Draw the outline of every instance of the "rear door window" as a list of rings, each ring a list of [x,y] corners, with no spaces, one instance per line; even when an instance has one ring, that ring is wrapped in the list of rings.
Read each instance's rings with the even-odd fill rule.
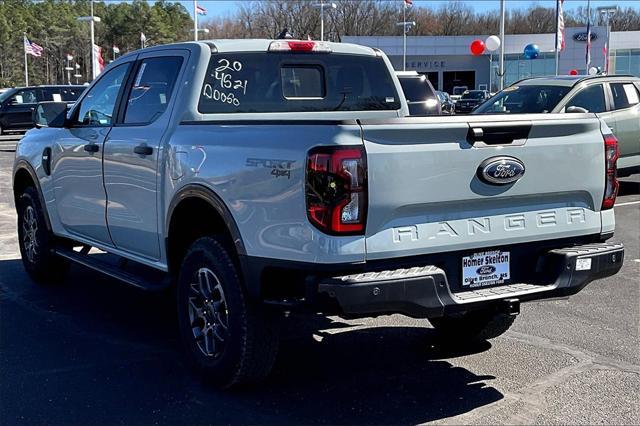
[[[137,70],[133,85],[128,96],[124,120],[124,124],[142,124],[151,123],[166,110],[182,63],[183,57],[155,57],[142,60]]]
[[[610,83],[611,91],[613,96],[614,104],[614,109],[616,110],[628,108],[637,104],[640,103],[640,97],[636,88],[633,83]]]
[[[59,88],[51,87],[45,87],[41,89],[41,93],[42,97],[41,97],[40,101],[56,101],[56,102],[61,100],[60,94],[60,90]]]
[[[606,110],[604,93],[602,84],[595,84],[587,87],[578,92],[566,105],[565,109],[573,106],[582,108],[591,113],[600,113]]]
[[[198,109],[200,113],[304,112],[337,111],[398,110],[400,105],[392,78],[386,65],[381,57],[337,54],[316,54],[272,53],[229,53],[213,55],[201,91]]]
[[[70,102],[76,101],[80,96],[85,89],[85,87],[69,86],[71,87],[64,87],[60,89],[60,93],[61,101]]]

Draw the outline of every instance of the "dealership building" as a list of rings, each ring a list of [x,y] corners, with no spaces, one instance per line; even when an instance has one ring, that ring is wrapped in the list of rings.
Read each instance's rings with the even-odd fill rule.
[[[467,86],[468,88],[498,90],[498,51],[491,53],[486,51],[483,55],[473,56],[468,48],[474,39],[486,40],[487,35],[475,36],[407,36],[406,70],[414,70],[427,76],[436,89],[451,93],[454,86]],[[551,75],[555,75],[555,54],[554,50],[555,34],[517,34],[505,36],[505,86],[524,78]],[[609,73],[640,75],[640,31],[610,32]],[[560,53],[559,73],[565,75],[576,68],[581,75],[587,73],[585,64],[587,31],[586,27],[574,27],[565,29],[565,49]],[[386,53],[397,70],[402,70],[403,54],[403,36],[344,36],[341,41],[376,47]],[[605,69],[605,58],[604,49],[607,37],[607,28],[603,26],[596,26],[591,28],[591,66]],[[540,52],[538,59],[525,59],[523,53],[524,47],[530,43],[538,44]]]

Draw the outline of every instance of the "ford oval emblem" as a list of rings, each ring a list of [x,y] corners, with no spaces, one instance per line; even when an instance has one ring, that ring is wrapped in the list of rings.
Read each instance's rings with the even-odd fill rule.
[[[496,267],[492,265],[484,265],[486,266],[482,266],[477,269],[476,272],[479,275],[488,275],[492,274],[496,271]]]
[[[494,157],[487,159],[481,163],[477,171],[477,174],[480,179],[487,183],[495,185],[504,185],[515,182],[523,176],[525,172],[525,166],[521,161],[512,157],[503,156],[499,157]]]

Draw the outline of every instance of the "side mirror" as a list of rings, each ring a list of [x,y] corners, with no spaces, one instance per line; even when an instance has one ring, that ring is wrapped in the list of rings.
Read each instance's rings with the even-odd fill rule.
[[[61,128],[65,126],[67,110],[71,107],[68,103],[64,102],[47,101],[38,103],[33,112],[33,121],[36,128],[46,127]]]
[[[586,113],[590,112],[586,109],[578,106],[570,106],[566,108],[565,112],[568,113]]]

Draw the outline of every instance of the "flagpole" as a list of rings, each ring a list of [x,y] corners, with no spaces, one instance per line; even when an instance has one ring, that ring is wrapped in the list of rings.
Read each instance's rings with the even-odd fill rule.
[[[23,34],[23,41],[24,61],[25,81],[25,86],[29,86],[28,71],[27,53],[26,48],[27,37],[26,32],[24,33]]]
[[[559,9],[560,1],[562,0],[556,0],[556,23],[555,46],[555,75],[558,76],[559,74],[559,45],[558,47],[559,41],[558,33],[559,31]]]
[[[198,41],[198,11],[197,0],[194,0],[194,40],[197,41]]]
[[[403,71],[406,71],[406,41],[407,29],[406,24],[407,26],[406,19],[406,4],[404,0],[403,0],[402,4],[403,10]]]
[[[504,66],[504,57],[505,35],[505,0],[501,0],[500,7],[500,22],[499,26],[500,30],[500,39],[499,64],[499,90],[504,90],[504,73],[505,75]]]
[[[90,12],[91,17],[90,26],[91,48],[91,54],[92,80],[96,78],[95,67],[95,59],[94,46],[95,42],[94,23],[94,13],[93,0],[90,0]]]
[[[587,7],[587,45],[586,50],[587,48],[587,53],[585,58],[586,66],[586,70],[585,74],[588,75],[589,73],[590,64],[591,60],[591,38],[590,19],[590,15],[591,11],[590,6],[590,1],[592,0],[588,0]]]

